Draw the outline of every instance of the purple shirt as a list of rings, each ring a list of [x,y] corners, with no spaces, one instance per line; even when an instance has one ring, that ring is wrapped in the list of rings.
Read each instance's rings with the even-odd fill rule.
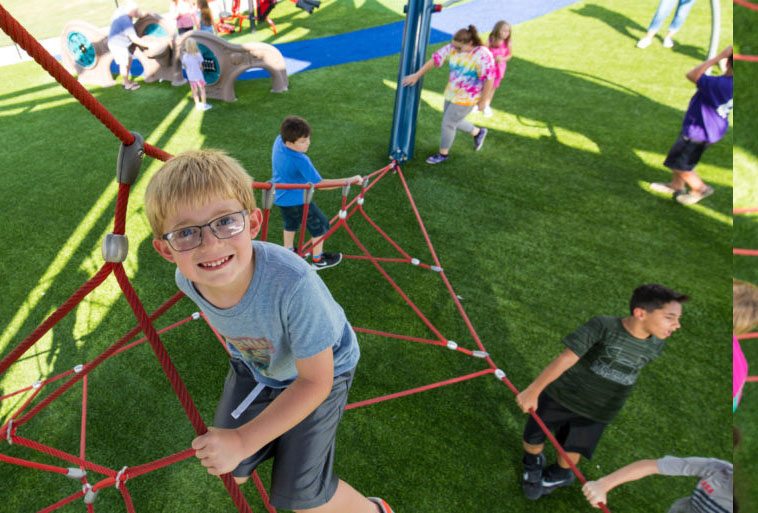
[[[316,184],[322,181],[322,178],[306,154],[287,148],[279,134],[275,140],[272,151],[272,162],[273,174],[272,179],[273,183],[296,184],[305,184],[309,183]],[[291,206],[304,205],[304,190],[284,190],[276,189],[274,203],[278,206]]]
[[[727,132],[729,123],[728,116],[732,109],[733,103],[733,76],[722,76],[714,77],[703,75],[697,81],[697,91],[691,100],[684,118],[681,134],[695,141],[711,144],[719,141]]]

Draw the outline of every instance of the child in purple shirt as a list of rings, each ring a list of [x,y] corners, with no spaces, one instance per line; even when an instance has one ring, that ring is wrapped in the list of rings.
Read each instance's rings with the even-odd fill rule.
[[[697,91],[691,100],[684,118],[681,133],[667,155],[664,165],[672,170],[672,180],[668,183],[653,182],[650,188],[655,191],[670,194],[681,204],[691,205],[714,193],[713,187],[704,183],[694,170],[706,148],[722,139],[728,129],[728,116],[732,109],[733,101],[733,48],[729,46],[716,56],[705,61],[687,73],[686,77],[697,85]],[[728,59],[724,75],[712,77],[705,74],[708,69],[723,59]]]

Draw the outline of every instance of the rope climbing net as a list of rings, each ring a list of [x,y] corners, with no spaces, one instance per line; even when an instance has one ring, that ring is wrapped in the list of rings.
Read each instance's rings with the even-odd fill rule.
[[[94,512],[97,493],[113,487],[119,492],[129,513],[136,512],[129,490],[128,481],[195,456],[190,448],[145,463],[110,467],[86,459],[88,375],[109,359],[147,342],[157,358],[195,433],[201,435],[208,429],[159,335],[195,320],[207,320],[197,312],[160,330],[153,324],[182,299],[183,293],[176,293],[150,314],[146,311],[123,266],[128,251],[125,230],[130,189],[137,177],[144,154],[166,162],[172,155],[145,142],[139,134],[128,130],[72,76],[0,4],[0,27],[41,66],[104,125],[121,143],[117,165],[118,190],[114,214],[113,230],[103,241],[104,264],[89,279],[0,361],[0,377],[47,333],[108,278],[113,276],[135,317],[136,325],[96,357],[58,375],[41,378],[28,386],[0,396],[0,404],[11,398],[18,401],[0,428],[0,434],[7,442],[60,460],[61,466],[0,453],[0,462],[68,477],[79,482],[72,493],[41,509],[40,513],[53,511],[82,498],[88,512]],[[483,368],[476,372],[350,404],[345,409],[353,409],[485,376],[494,376],[515,395],[519,391],[492,359],[481,341],[448,278],[435,250],[401,169],[395,161],[367,176],[358,193],[351,199],[349,186],[343,186],[341,207],[324,239],[328,239],[338,231],[344,231],[359,250],[358,254],[346,255],[346,259],[368,262],[386,280],[432,334],[429,338],[356,327],[355,332],[440,347],[481,361]],[[445,336],[392,277],[386,268],[387,264],[403,264],[438,275],[471,337],[470,343],[460,343]],[[409,253],[373,219],[365,208],[368,194],[390,175],[399,180],[431,259],[425,262]],[[81,385],[81,426],[79,452],[74,454],[23,436],[20,431],[40,413],[73,387]],[[261,191],[264,222],[261,238],[266,240],[274,188],[301,188],[305,190],[304,219],[317,186],[254,182],[254,188]],[[392,257],[376,256],[356,234],[350,224],[361,219],[385,240],[397,253]],[[238,512],[253,512],[230,473],[220,477]],[[539,417],[531,410],[533,417],[582,483],[586,480]],[[260,478],[254,472],[252,477],[267,511],[275,512]],[[301,255],[308,251],[310,244],[301,232],[297,247]],[[223,338],[208,324],[224,347]],[[601,510],[608,512],[607,506],[601,504]]]

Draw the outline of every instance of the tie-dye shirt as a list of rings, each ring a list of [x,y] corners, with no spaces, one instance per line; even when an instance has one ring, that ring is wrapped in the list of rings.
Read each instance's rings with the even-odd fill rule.
[[[450,68],[450,73],[448,83],[444,94],[445,100],[457,105],[472,106],[478,102],[486,80],[494,78],[495,70],[494,59],[489,49],[483,46],[475,47],[471,52],[463,52],[454,48],[451,43],[436,51],[432,56],[435,67],[441,67],[447,58]]]

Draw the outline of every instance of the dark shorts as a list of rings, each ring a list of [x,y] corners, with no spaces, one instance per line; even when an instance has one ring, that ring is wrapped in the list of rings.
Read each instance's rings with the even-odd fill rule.
[[[309,207],[306,225],[308,231],[312,237],[318,237],[323,235],[330,229],[330,224],[328,219],[317,206],[315,202],[312,202]],[[283,217],[285,231],[295,232],[300,228],[302,220],[303,208],[301,204],[296,206],[279,206]]]
[[[671,169],[681,171],[691,171],[696,167],[708,145],[707,143],[694,141],[680,134],[677,140],[671,148],[664,162],[665,166]]]
[[[537,414],[556,438],[565,451],[578,453],[587,458],[591,458],[603,432],[607,424],[595,421],[577,414],[561,405],[543,392],[539,398]],[[530,415],[524,431],[524,442],[533,445],[538,445],[545,442],[546,436],[534,419]]]
[[[232,474],[237,477],[248,477],[261,462],[273,457],[270,497],[275,508],[288,510],[315,508],[328,502],[336,491],[339,480],[333,469],[336,432],[343,414],[355,369],[334,378],[332,390],[326,400],[304,420],[256,453],[243,460]],[[227,375],[222,396],[215,413],[214,426],[231,429],[247,423],[258,415],[277,397],[285,390],[266,387],[236,420],[231,414],[256,386],[257,382],[245,365],[240,360],[230,360],[230,369]]]

